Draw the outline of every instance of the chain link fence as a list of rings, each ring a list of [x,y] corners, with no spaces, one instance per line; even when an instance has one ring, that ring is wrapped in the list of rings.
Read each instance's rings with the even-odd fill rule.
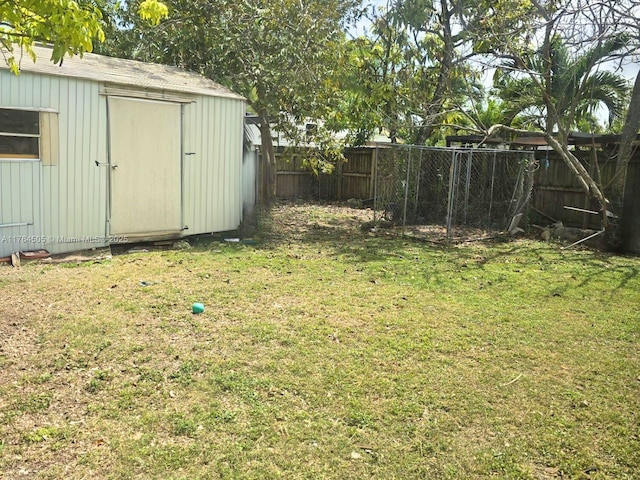
[[[533,175],[537,166],[532,152],[512,150],[460,149],[397,145],[379,145],[375,153],[374,221],[384,221],[403,228],[404,232],[424,236],[434,240],[452,242],[490,235],[496,232],[510,231],[516,228],[527,207],[533,188]]]

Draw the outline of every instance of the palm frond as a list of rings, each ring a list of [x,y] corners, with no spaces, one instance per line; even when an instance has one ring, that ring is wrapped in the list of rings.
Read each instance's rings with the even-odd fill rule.
[[[505,112],[512,118],[526,116],[529,123],[536,110],[540,112],[540,121],[546,114],[546,104],[540,84],[533,80],[536,75],[544,85],[545,78],[550,78],[549,90],[559,123],[566,122],[565,128],[573,128],[594,114],[603,105],[608,109],[611,120],[619,117],[623,112],[629,88],[625,78],[613,72],[605,70],[592,71],[604,62],[614,53],[622,48],[626,41],[624,36],[618,36],[602,43],[578,55],[573,54],[560,37],[553,37],[550,46],[550,63],[546,63],[542,54],[531,57],[529,77],[520,77],[521,73],[510,70],[499,76],[499,83],[495,85],[500,97],[505,103]]]

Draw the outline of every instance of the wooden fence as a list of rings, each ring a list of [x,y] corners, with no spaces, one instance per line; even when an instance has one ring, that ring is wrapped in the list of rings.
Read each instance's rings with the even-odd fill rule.
[[[539,167],[535,177],[534,190],[532,220],[545,224],[554,219],[562,221],[564,225],[585,228],[600,228],[600,216],[565,208],[568,207],[596,211],[600,209],[598,203],[586,194],[575,176],[569,169],[561,158],[553,152],[538,151],[536,157],[539,162]],[[605,186],[605,196],[608,192],[608,188],[615,173],[615,160],[610,153],[599,151],[597,165],[590,151],[578,151],[573,152],[585,165],[592,176],[600,184]],[[640,173],[640,158],[635,158],[629,165],[628,176],[630,188]]]
[[[304,155],[280,152],[276,153],[277,170],[276,177],[276,197],[288,199],[296,198],[317,199],[337,201],[353,198],[364,200],[373,197],[374,181],[374,160],[375,148],[356,148],[347,150],[343,153],[347,161],[338,163],[332,173],[316,175],[304,166]]]
[[[554,153],[536,152],[540,165],[536,174],[530,222],[546,225],[554,219],[568,226],[593,229],[601,229],[600,216],[571,209],[576,208],[598,212],[600,208],[598,202],[592,199],[584,192],[574,174],[570,171],[561,158]],[[628,166],[624,212],[613,212],[622,216],[622,230],[624,249],[629,252],[640,253],[640,196],[637,192],[640,188],[640,154],[636,154]],[[590,150],[572,152],[588,167],[588,171],[599,184],[604,186],[605,197],[609,195],[609,188],[615,172],[615,151],[599,151],[597,163]]]
[[[375,177],[375,147],[345,150],[346,163],[338,164],[331,175],[316,175],[304,168],[302,156],[277,153],[277,164],[276,195],[280,198],[300,198],[338,201],[352,198],[364,200],[373,198]],[[552,151],[536,151],[536,157],[540,163],[536,173],[531,207],[530,222],[545,226],[553,221],[560,221],[567,226],[596,229],[600,228],[600,216],[565,208],[570,207],[584,210],[599,211],[599,205],[585,193],[575,176],[567,167],[562,159]],[[628,251],[640,253],[640,195],[636,193],[640,187],[640,153],[629,164],[623,224],[623,232]],[[604,186],[606,195],[615,171],[615,159],[612,152],[600,151],[596,162],[591,151],[585,149],[574,152],[595,179]]]

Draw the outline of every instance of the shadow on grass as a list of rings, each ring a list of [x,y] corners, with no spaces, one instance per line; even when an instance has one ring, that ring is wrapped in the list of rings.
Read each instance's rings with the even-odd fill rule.
[[[630,283],[638,279],[640,263],[637,258],[620,256],[586,249],[563,249],[562,245],[531,240],[493,239],[454,245],[430,241],[419,237],[403,235],[401,229],[379,227],[371,231],[372,211],[351,208],[343,204],[290,202],[276,204],[270,209],[256,212],[256,224],[238,231],[196,236],[188,239],[188,251],[196,253],[236,250],[240,253],[246,249],[273,250],[297,245],[310,246],[330,258],[336,258],[356,266],[377,268],[386,264],[409,260],[419,262],[415,270],[429,277],[429,281],[437,286],[450,286],[452,275],[484,277],[489,264],[494,275],[497,270],[514,273],[528,269],[558,270],[559,274],[573,274],[577,280],[572,282],[556,282],[548,287],[554,296],[563,295],[571,289],[584,288],[605,282],[603,293],[628,288]],[[171,246],[129,245],[117,247],[122,251],[174,250]]]
[[[595,282],[610,281],[607,290],[623,289],[639,277],[637,258],[616,255],[585,249],[563,249],[563,245],[532,240],[494,239],[456,245],[426,241],[410,236],[404,236],[399,229],[387,228],[377,228],[374,234],[368,226],[373,216],[373,211],[360,210],[337,204],[281,203],[261,215],[258,232],[261,239],[255,248],[268,249],[294,244],[313,245],[330,255],[339,256],[344,261],[359,265],[396,261],[400,259],[415,259],[422,262],[428,261],[430,255],[434,255],[434,264],[446,261],[448,266],[445,272],[458,271],[472,272],[485,270],[485,264],[502,263],[508,269],[510,264],[516,272],[518,268],[539,267],[559,268],[566,263],[568,269],[578,273],[578,287],[586,287]],[[557,295],[569,288],[576,288],[576,283],[555,288]],[[438,271],[429,271],[436,283],[446,283],[446,279],[437,279]],[[420,257],[416,257],[416,249],[420,249]]]

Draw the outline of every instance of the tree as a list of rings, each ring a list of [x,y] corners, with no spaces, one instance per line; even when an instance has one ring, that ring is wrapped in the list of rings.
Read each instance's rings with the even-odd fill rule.
[[[511,125],[515,122],[518,122],[518,119],[509,120],[508,115],[508,105],[503,101],[491,94],[487,98],[480,102],[471,102],[468,109],[463,110],[469,121],[470,126],[462,129],[481,133],[486,132],[490,127],[496,124],[507,124]]]
[[[629,29],[621,26],[616,20],[622,12],[613,13],[612,7],[618,2],[606,2],[586,3],[581,0],[530,0],[533,10],[526,29],[521,30],[520,41],[511,31],[512,42],[504,42],[504,32],[490,29],[479,42],[488,45],[487,51],[496,57],[509,60],[504,66],[517,74],[518,81],[524,82],[529,86],[527,102],[538,105],[538,126],[543,129],[547,142],[560,156],[579,181],[586,193],[599,202],[603,228],[608,231],[617,229],[614,219],[622,213],[618,208],[614,208],[604,193],[604,186],[596,182],[568,147],[567,140],[570,128],[593,108],[596,102],[605,101],[609,103],[612,112],[619,110],[621,88],[610,89],[619,79],[606,70],[606,63],[627,56],[629,52]],[[487,133],[492,134],[500,130],[511,129],[504,125],[494,125]],[[502,3],[502,8],[509,8],[509,0]],[[602,88],[607,84],[610,90]]]
[[[369,14],[371,25],[370,32],[352,42],[359,53],[354,62],[361,69],[355,75],[347,105],[357,115],[362,115],[361,125],[370,126],[374,121],[387,130],[392,140],[399,129],[406,140],[416,144],[435,143],[452,130],[476,130],[473,124],[479,120],[477,114],[485,100],[485,91],[482,79],[483,72],[494,67],[487,55],[513,47],[524,48],[529,45],[531,20],[533,8],[529,0],[387,0],[386,8],[374,9]]]
[[[181,66],[200,73],[231,88],[246,97],[249,105],[258,116],[262,135],[263,175],[264,182],[259,195],[265,204],[274,194],[275,176],[275,156],[271,130],[273,126],[292,137],[300,133],[298,126],[308,118],[324,118],[330,112],[331,91],[336,88],[335,74],[339,68],[345,36],[343,28],[345,20],[359,2],[354,0],[259,0],[250,2],[233,0],[170,0],[168,19],[155,28],[148,28],[124,10],[120,11],[123,24],[110,46],[111,53],[138,59]]]
[[[0,3],[0,52],[9,68],[17,74],[19,70],[19,63],[16,59],[16,48],[27,53],[32,60],[37,60],[32,47],[35,41],[51,44],[53,48],[50,60],[56,63],[61,62],[65,55],[74,55],[92,51],[94,41],[101,42],[105,40],[101,11],[98,4],[88,0],[78,2],[73,0],[7,0]],[[139,13],[142,18],[157,23],[166,13],[166,6],[157,0],[144,0],[140,6]]]
[[[471,98],[482,96],[478,71],[470,67],[468,61],[471,53],[467,28],[476,23],[481,13],[474,8],[474,2],[462,0],[388,0],[385,8],[372,9],[368,14],[371,27],[368,32],[350,42],[355,68],[347,85],[346,117],[363,132],[373,126],[387,131],[392,142],[399,135],[409,142],[420,144],[437,142],[443,126],[450,123],[467,122],[459,108]]]
[[[622,130],[620,145],[616,157],[616,171],[610,189],[610,204],[614,212],[624,213],[624,205],[628,165],[633,155],[640,125],[640,72],[638,72],[631,93],[629,103]],[[589,8],[587,12],[596,24],[604,21],[617,26],[617,28],[629,34],[630,40],[629,53],[636,53],[640,45],[640,24],[639,19],[640,2],[636,0],[609,0],[602,3],[600,9]],[[610,225],[606,236],[609,247],[613,250],[623,249],[623,229],[619,218],[614,218]],[[621,58],[626,59],[627,55]]]
[[[603,105],[608,109],[610,123],[623,116],[628,89],[628,82],[623,76],[607,70],[595,70],[594,66],[601,64],[603,60],[608,59],[624,45],[620,38],[613,38],[602,44],[575,55],[571,53],[560,37],[552,38],[549,47],[549,63],[545,61],[542,52],[522,59],[529,64],[520,66],[529,70],[524,77],[516,61],[511,60],[496,72],[494,85],[507,108],[504,112],[510,121],[519,115],[527,118],[531,126],[544,131],[558,127],[561,132],[568,132],[586,120],[594,120],[596,111]],[[543,93],[538,82],[533,79],[537,76],[549,82]],[[547,111],[548,102],[552,103],[553,114]]]
[[[363,36],[349,41],[347,45],[347,53],[351,67],[345,70],[345,75],[340,79],[342,102],[340,107],[342,121],[340,127],[353,131],[354,141],[360,144],[368,140],[375,130],[384,131],[394,144],[400,136],[406,139],[411,131],[411,112],[417,98],[421,93],[412,82],[420,66],[411,62],[410,58],[412,46],[403,25],[392,24],[389,15],[374,16],[370,36]]]

